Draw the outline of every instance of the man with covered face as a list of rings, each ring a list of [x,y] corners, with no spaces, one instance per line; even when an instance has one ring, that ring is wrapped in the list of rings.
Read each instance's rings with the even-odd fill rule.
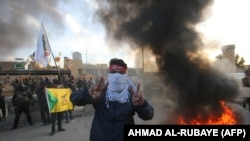
[[[109,67],[109,72],[107,78],[107,84],[102,76],[96,85],[92,85],[89,89],[83,91],[79,90],[72,93],[71,98],[72,103],[78,106],[83,106],[87,104],[92,104],[95,110],[95,112],[90,133],[90,141],[123,141],[123,128],[125,124],[135,124],[134,119],[135,112],[141,120],[151,120],[154,115],[154,110],[152,106],[148,102],[145,98],[140,91],[140,84],[135,85],[131,79],[127,75],[127,64],[121,59],[114,58],[110,60]]]

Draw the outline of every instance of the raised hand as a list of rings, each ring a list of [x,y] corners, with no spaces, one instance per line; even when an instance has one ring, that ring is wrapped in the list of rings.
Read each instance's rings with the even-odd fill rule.
[[[97,85],[94,85],[89,88],[89,93],[92,98],[95,99],[99,98],[103,90],[107,88],[106,87],[109,85],[107,84],[105,84],[105,82],[104,77],[101,77]]]
[[[138,83],[137,86],[137,90],[135,90],[131,87],[130,86],[130,91],[132,95],[132,102],[134,106],[142,105],[143,104],[145,99],[143,95],[140,91],[140,83]]]

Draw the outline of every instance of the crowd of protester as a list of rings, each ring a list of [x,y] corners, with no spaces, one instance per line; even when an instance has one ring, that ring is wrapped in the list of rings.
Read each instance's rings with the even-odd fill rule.
[[[53,76],[18,76],[14,77],[12,76],[8,76],[0,77],[0,123],[4,118],[8,117],[6,115],[6,109],[7,111],[5,98],[7,97],[4,91],[5,88],[8,87],[12,89],[8,91],[8,96],[12,97],[12,101],[11,102],[12,104],[15,108],[15,118],[13,122],[13,129],[17,129],[18,128],[18,124],[22,111],[26,115],[27,121],[29,125],[33,125],[32,117],[30,115],[30,108],[36,104],[39,108],[41,117],[41,120],[44,125],[47,125],[51,123],[51,114],[49,113],[47,104],[46,97],[44,97],[44,88],[51,88],[58,84],[59,81],[63,86],[65,88],[69,88],[73,91],[78,90],[83,90],[88,88],[93,84],[97,82],[95,80],[91,78],[87,79],[83,76],[80,76],[76,79],[72,76],[65,75],[60,78],[56,75]],[[16,93],[19,91],[24,91],[32,95],[33,96],[29,98],[34,102],[38,102],[36,103],[29,102],[21,104],[17,105],[19,104],[14,103],[14,99],[16,98]],[[70,111],[65,111],[63,115],[67,123],[69,123],[69,119],[73,119],[73,110],[68,110]],[[36,99],[38,100],[34,100],[34,97],[38,98]]]

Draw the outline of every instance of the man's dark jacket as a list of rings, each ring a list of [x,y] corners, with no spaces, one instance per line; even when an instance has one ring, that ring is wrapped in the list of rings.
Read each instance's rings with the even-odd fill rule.
[[[121,103],[114,101],[109,101],[108,104],[109,107],[107,107],[106,98],[106,91],[103,91],[100,98],[96,100],[93,100],[91,96],[89,95],[88,90],[83,90],[85,91],[76,91],[72,93],[71,98],[72,103],[78,106],[83,106],[87,104],[92,104],[95,110],[95,112],[90,133],[90,141],[123,141],[123,128],[126,123],[126,125],[131,124],[135,124],[134,120],[134,116],[136,112],[138,116],[138,117],[143,120],[150,120],[153,118],[154,114],[154,110],[152,106],[145,99],[145,101],[142,105],[138,106],[133,106],[132,103],[132,98],[131,94],[130,97],[129,102],[125,103]]]

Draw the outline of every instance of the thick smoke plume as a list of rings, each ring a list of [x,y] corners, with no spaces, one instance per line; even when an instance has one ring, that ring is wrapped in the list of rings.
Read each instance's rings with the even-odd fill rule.
[[[133,47],[137,46],[141,48],[146,47],[152,51],[156,58],[157,65],[159,69],[164,75],[164,87],[171,88],[171,91],[162,91],[161,94],[173,98],[172,100],[176,103],[175,113],[171,113],[176,120],[176,115],[183,115],[188,120],[194,118],[198,115],[202,118],[206,119],[208,113],[221,114],[220,101],[232,102],[236,98],[239,93],[239,88],[237,82],[227,77],[219,71],[211,67],[211,66],[207,60],[200,52],[204,46],[201,38],[195,28],[196,25],[203,20],[205,11],[213,4],[213,0],[106,0],[104,4],[102,0],[100,3],[100,8],[98,12],[99,17],[106,27],[108,37],[113,40],[130,42]],[[166,113],[166,117],[171,116]],[[166,123],[171,121],[165,121]]]
[[[49,21],[56,25],[55,26],[59,28],[64,26],[63,22],[64,16],[56,9],[57,3],[58,5],[58,0],[41,0],[43,1],[37,0],[17,0],[13,1],[7,0],[0,0],[0,32],[1,30],[0,37],[0,42],[1,42],[0,46],[1,50],[0,53],[2,58],[11,52],[21,51],[17,49],[22,49],[26,50],[30,47],[35,48],[36,42],[37,42],[38,32],[40,28],[40,22],[47,22]]]

